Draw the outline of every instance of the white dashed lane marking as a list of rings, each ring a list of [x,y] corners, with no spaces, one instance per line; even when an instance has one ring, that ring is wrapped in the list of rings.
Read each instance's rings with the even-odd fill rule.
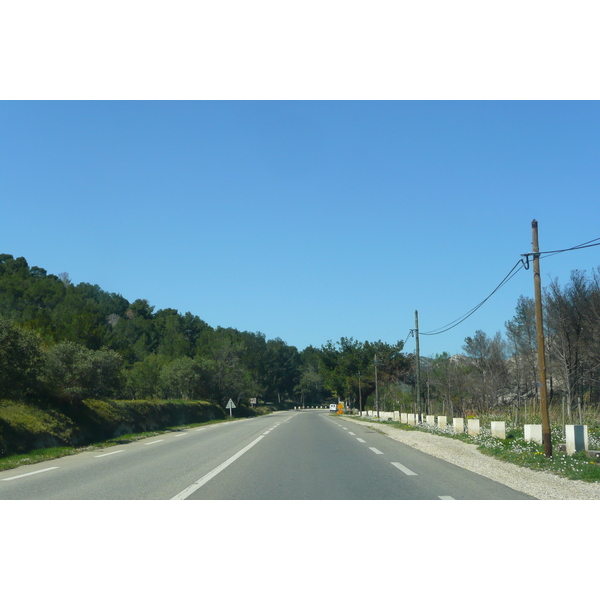
[[[412,476],[416,476],[417,474],[398,462],[392,462],[391,464],[407,475]]]
[[[437,496],[442,500],[456,500],[453,497],[449,496]]]
[[[11,477],[2,479],[2,481],[8,481],[16,479],[33,475],[59,468],[60,467],[52,467],[44,469],[35,471]]]
[[[367,442],[363,439],[358,437],[356,438],[357,440],[358,441],[362,443],[366,443]]]
[[[383,452],[374,447],[370,447],[369,449],[373,451],[376,454],[383,454]]]
[[[124,452],[124,450],[118,450],[111,452],[94,456],[95,458],[99,458],[103,457],[108,456],[119,453]]]

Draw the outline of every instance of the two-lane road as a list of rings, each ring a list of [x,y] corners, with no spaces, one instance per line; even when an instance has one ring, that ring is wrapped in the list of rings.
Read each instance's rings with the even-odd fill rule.
[[[324,411],[291,412],[184,430],[94,452],[90,451],[43,463],[0,472],[0,499],[219,499],[381,500],[396,499],[526,499],[531,497],[406,446],[362,425],[337,418]]]

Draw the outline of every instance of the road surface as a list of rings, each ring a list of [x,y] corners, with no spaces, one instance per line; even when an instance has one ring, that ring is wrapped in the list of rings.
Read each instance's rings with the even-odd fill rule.
[[[481,476],[411,448],[357,422],[349,422],[321,410],[280,412],[260,417],[176,431],[139,441],[0,472],[0,499],[84,499],[225,500],[394,500],[527,499],[531,497]]]

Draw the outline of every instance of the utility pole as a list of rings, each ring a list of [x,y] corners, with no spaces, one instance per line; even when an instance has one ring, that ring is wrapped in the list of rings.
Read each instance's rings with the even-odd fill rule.
[[[552,456],[552,444],[547,399],[547,386],[545,356],[545,347],[543,327],[541,279],[539,261],[538,222],[534,219],[532,222],[532,238],[535,303],[537,337],[538,365],[540,393],[540,407],[542,422],[542,437],[545,455],[548,458]]]
[[[379,411],[378,391],[378,387],[377,366],[377,356],[375,353],[374,360],[375,372],[376,400],[376,404],[377,418],[381,417],[380,416]]]
[[[415,326],[416,354],[416,395],[417,419],[417,423],[421,423],[421,412],[420,389],[420,357],[419,340],[418,317],[418,312],[419,311],[415,310]]]
[[[362,416],[362,405],[361,386],[361,379],[360,372],[358,372],[359,390],[359,416]]]

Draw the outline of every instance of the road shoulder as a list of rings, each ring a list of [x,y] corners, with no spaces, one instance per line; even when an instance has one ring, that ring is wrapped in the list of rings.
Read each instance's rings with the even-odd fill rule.
[[[543,500],[600,500],[600,483],[591,483],[569,480],[550,473],[536,471],[505,462],[483,454],[473,445],[457,440],[420,431],[407,431],[378,422],[366,421],[348,417],[339,418],[364,425],[382,432],[392,439],[448,462],[503,484],[513,489]]]

